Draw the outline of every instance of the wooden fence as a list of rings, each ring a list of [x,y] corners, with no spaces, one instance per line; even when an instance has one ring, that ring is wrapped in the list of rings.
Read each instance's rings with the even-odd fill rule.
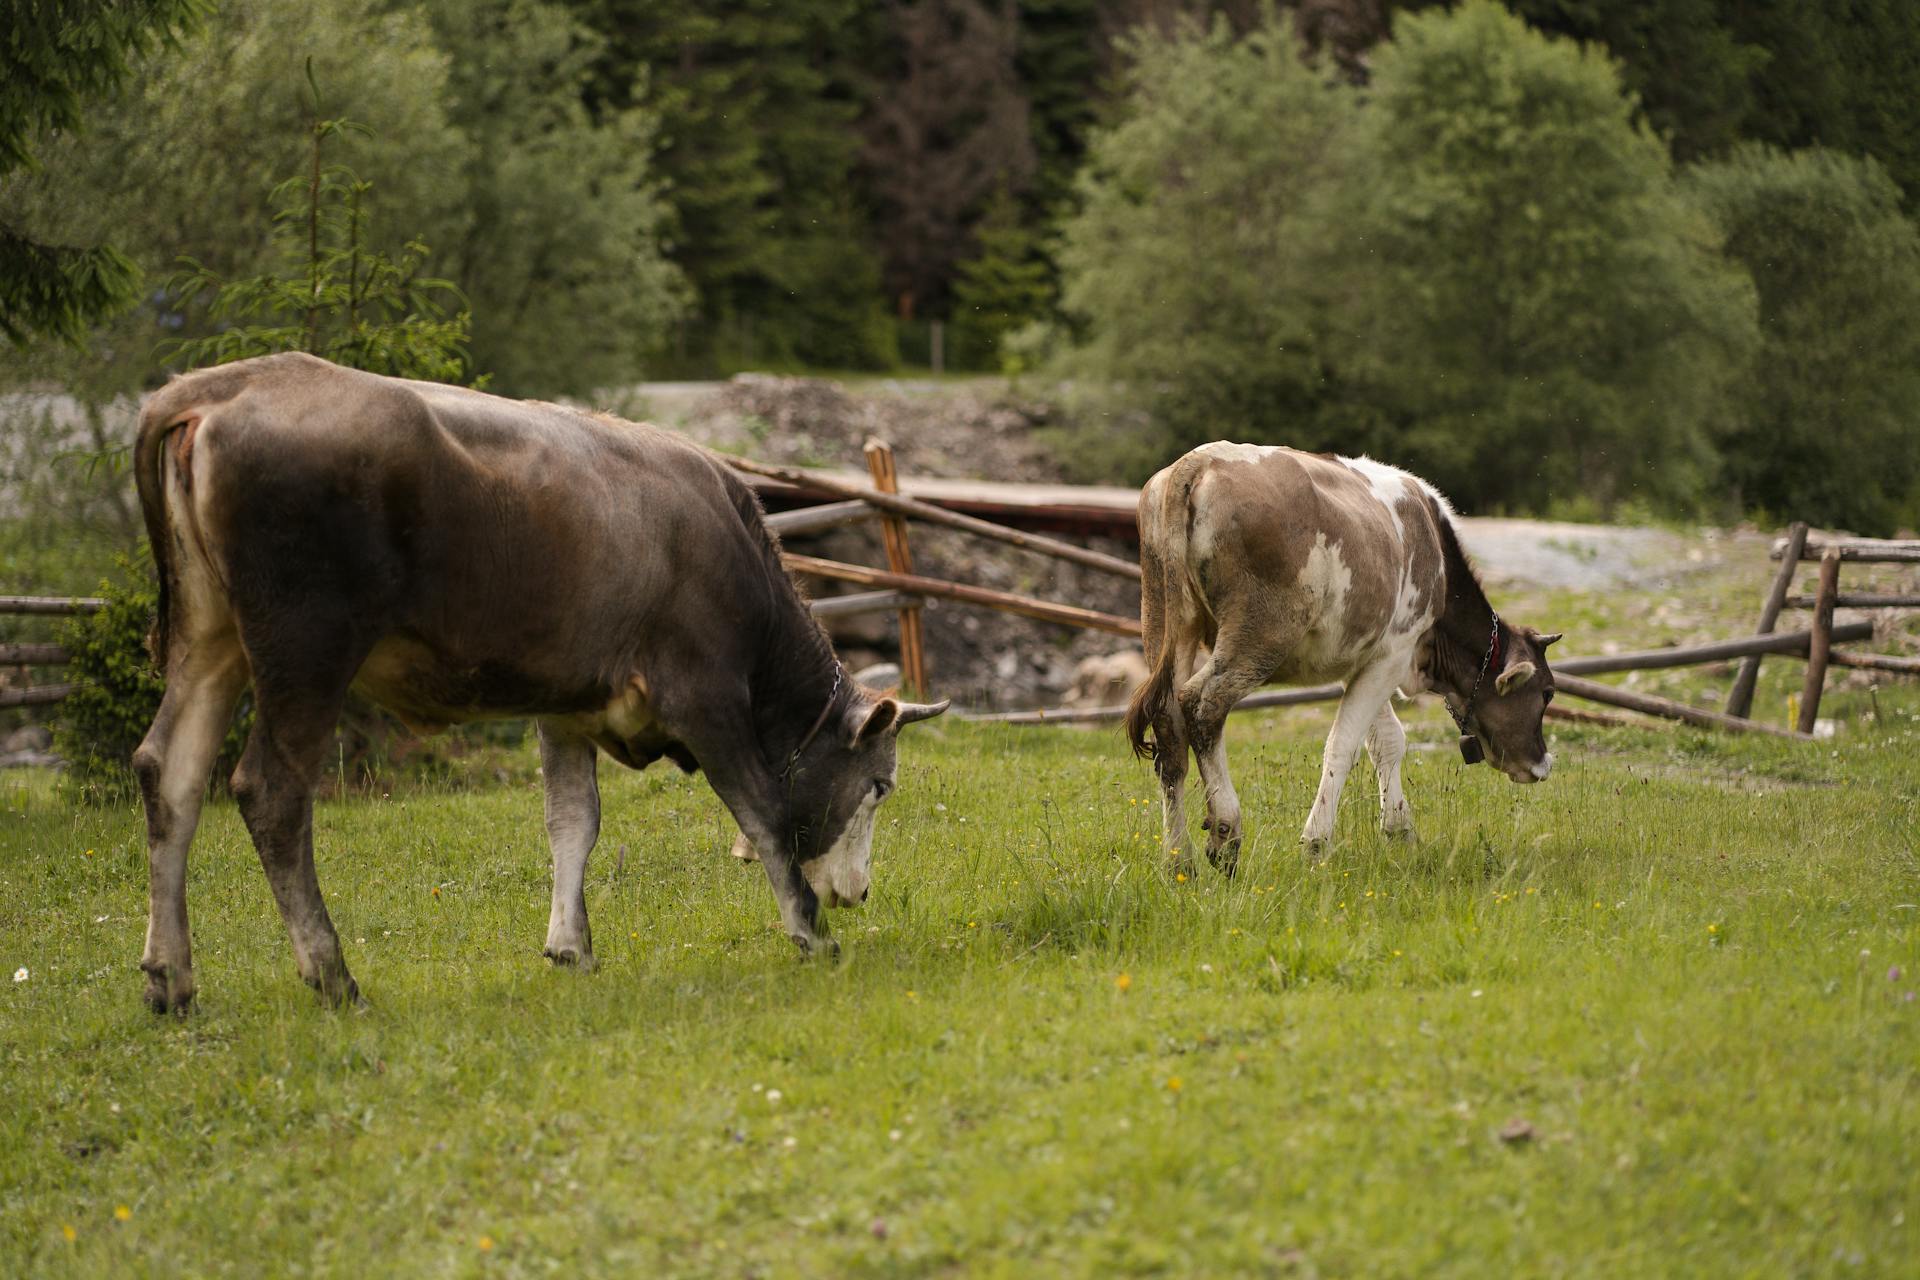
[[[69,616],[94,612],[105,606],[105,600],[88,597],[0,596],[0,615]],[[64,647],[49,643],[0,643],[0,668],[32,668],[65,666],[72,657]],[[65,699],[74,690],[72,683],[43,683],[18,687],[0,685],[0,709],[54,704]]]
[[[1772,552],[1783,563],[1764,601],[1755,635],[1725,641],[1595,657],[1566,656],[1553,663],[1558,692],[1585,700],[1699,726],[1809,740],[1829,664],[1920,675],[1920,658],[1841,652],[1834,645],[1869,639],[1870,623],[1834,624],[1834,608],[1920,608],[1920,595],[1839,592],[1840,563],[1920,563],[1920,543],[1859,539],[1810,540],[1804,523],[1792,526]],[[900,618],[903,681],[918,697],[927,694],[921,605],[932,598],[1133,638],[1142,634],[1139,620],[914,572],[906,522],[934,524],[1121,578],[1139,580],[1138,563],[1037,532],[1031,525],[1074,527],[1074,519],[1091,519],[1103,533],[1117,527],[1119,504],[1104,490],[1098,503],[1047,503],[1011,501],[1012,486],[992,486],[998,507],[1021,511],[1022,529],[902,494],[889,446],[874,439],[865,448],[872,483],[729,457],[728,464],[811,504],[773,512],[767,524],[783,537],[799,537],[870,520],[880,520],[886,569],[785,552],[782,561],[797,576],[854,583],[870,590],[815,600],[810,607],[821,619],[890,611]],[[1726,709],[1718,712],[1590,680],[1589,675],[1721,662],[1744,658]],[[1807,670],[1796,727],[1788,731],[1748,717],[1759,663],[1768,653],[1806,658]],[[969,717],[976,720],[1014,724],[1098,722],[1120,717],[1124,706],[1013,712]],[[103,607],[97,598],[0,597],[0,614],[77,615]],[[1338,699],[1340,685],[1258,691],[1239,702],[1236,711]],[[53,644],[0,644],[0,666],[52,667],[69,661],[64,649]],[[67,696],[72,684],[51,683],[0,690],[0,707],[50,704]],[[1805,559],[1821,563],[1819,591],[1812,595],[1791,593],[1793,571]],[[1812,608],[1812,625],[1805,631],[1775,632],[1780,613],[1787,608]],[[1617,723],[1630,721],[1555,706],[1548,711],[1557,718]]]

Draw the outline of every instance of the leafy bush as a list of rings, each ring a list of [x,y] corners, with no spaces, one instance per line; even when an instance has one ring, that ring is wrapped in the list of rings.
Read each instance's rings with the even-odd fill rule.
[[[1766,508],[1784,519],[1804,519],[1880,535],[1920,519],[1920,231],[1902,214],[1900,192],[1878,163],[1817,150],[1789,153],[1754,144],[1690,171],[1687,187],[1725,232],[1727,252],[1750,271],[1760,299],[1761,352],[1749,390],[1750,413],[1726,437],[1726,467],[1745,505]]]
[[[120,800],[132,795],[131,756],[148,731],[164,692],[164,681],[153,665],[146,642],[158,602],[151,562],[122,556],[118,577],[102,582],[98,592],[108,602],[99,612],[72,617],[62,629],[61,640],[72,656],[67,670],[75,689],[60,705],[54,724],[56,750],[69,764],[65,783],[80,799]],[[214,775],[223,783],[238,760],[244,737],[244,723],[229,731]]]

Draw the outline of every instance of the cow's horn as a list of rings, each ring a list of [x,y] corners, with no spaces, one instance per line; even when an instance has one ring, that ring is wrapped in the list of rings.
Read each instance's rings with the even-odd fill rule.
[[[902,703],[897,719],[898,724],[903,726],[913,722],[934,718],[944,713],[951,705],[951,699],[944,699],[934,704]]]
[[[1536,639],[1537,646],[1543,650],[1563,638],[1563,633],[1539,634]]]

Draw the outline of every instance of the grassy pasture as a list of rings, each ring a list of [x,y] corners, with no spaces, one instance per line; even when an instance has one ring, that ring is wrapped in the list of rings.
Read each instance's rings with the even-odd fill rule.
[[[202,1007],[186,1021],[156,1020],[138,1002],[145,860],[136,813],[71,808],[36,778],[0,783],[0,964],[30,969],[0,1000],[0,1271],[32,1275],[541,1274],[555,1270],[688,1275],[1207,1274],[1910,1274],[1920,1220],[1920,1027],[1914,699],[1893,708],[1834,748],[1563,729],[1555,779],[1530,789],[1458,764],[1437,713],[1418,716],[1408,782],[1423,838],[1405,846],[1375,834],[1364,769],[1349,788],[1336,855],[1307,866],[1291,847],[1315,774],[1324,713],[1237,720],[1234,749],[1252,833],[1241,877],[1172,882],[1156,864],[1147,770],[1123,759],[1114,734],[946,725],[916,733],[883,821],[874,901],[834,920],[848,952],[840,964],[801,963],[777,931],[764,880],[724,858],[730,828],[698,780],[603,768],[607,825],[589,882],[600,972],[554,972],[538,957],[548,893],[535,785],[323,803],[317,821],[323,879],[371,1009],[331,1014],[298,985],[280,923],[232,805],[210,805],[191,871]]]
[[[1837,677],[1825,708],[1844,730],[1820,746],[1559,726],[1554,779],[1529,789],[1460,765],[1437,707],[1412,713],[1408,788],[1422,838],[1397,844],[1375,833],[1370,771],[1355,770],[1332,857],[1305,865],[1292,843],[1310,798],[1329,711],[1313,707],[1236,719],[1229,738],[1251,836],[1239,878],[1173,881],[1157,863],[1151,779],[1111,731],[916,726],[879,833],[874,899],[833,921],[847,952],[840,964],[801,963],[779,932],[763,876],[724,857],[732,829],[699,780],[602,766],[605,824],[588,883],[600,972],[554,972],[541,960],[548,878],[532,750],[475,763],[473,788],[396,784],[387,796],[324,801],[316,820],[322,880],[370,1009],[329,1013],[300,985],[270,896],[231,803],[210,804],[190,870],[201,1007],[187,1020],[155,1020],[138,999],[146,866],[137,812],[70,806],[42,775],[0,775],[0,1275],[1279,1275],[1901,1275],[1920,1270],[1920,858],[1920,686]],[[1764,551],[1750,544],[1667,592],[1495,594],[1514,618],[1567,628],[1575,652],[1742,631],[1766,579]],[[1725,687],[1727,672],[1665,671],[1639,686],[1686,697]],[[1800,665],[1770,660],[1756,707],[1778,720]]]

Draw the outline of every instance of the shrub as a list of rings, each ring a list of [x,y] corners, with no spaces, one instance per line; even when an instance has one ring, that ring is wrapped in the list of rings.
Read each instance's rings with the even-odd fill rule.
[[[100,592],[107,605],[97,612],[72,618],[62,629],[61,642],[71,655],[68,671],[75,689],[60,705],[54,724],[56,750],[69,764],[65,783],[77,797],[94,801],[118,801],[132,796],[131,758],[157,712],[165,687],[145,644],[158,604],[152,564],[144,557],[120,557],[121,575],[101,583]],[[243,726],[230,730],[214,775],[223,782],[236,764],[243,741]]]
[[[1781,515],[1883,535],[1920,517],[1920,232],[1902,213],[1900,191],[1877,163],[1817,149],[1790,153],[1754,144],[1689,172],[1686,186],[1725,233],[1727,252],[1750,272],[1760,299],[1761,350],[1750,389],[1750,411],[1725,439],[1726,468],[1744,503]]]

